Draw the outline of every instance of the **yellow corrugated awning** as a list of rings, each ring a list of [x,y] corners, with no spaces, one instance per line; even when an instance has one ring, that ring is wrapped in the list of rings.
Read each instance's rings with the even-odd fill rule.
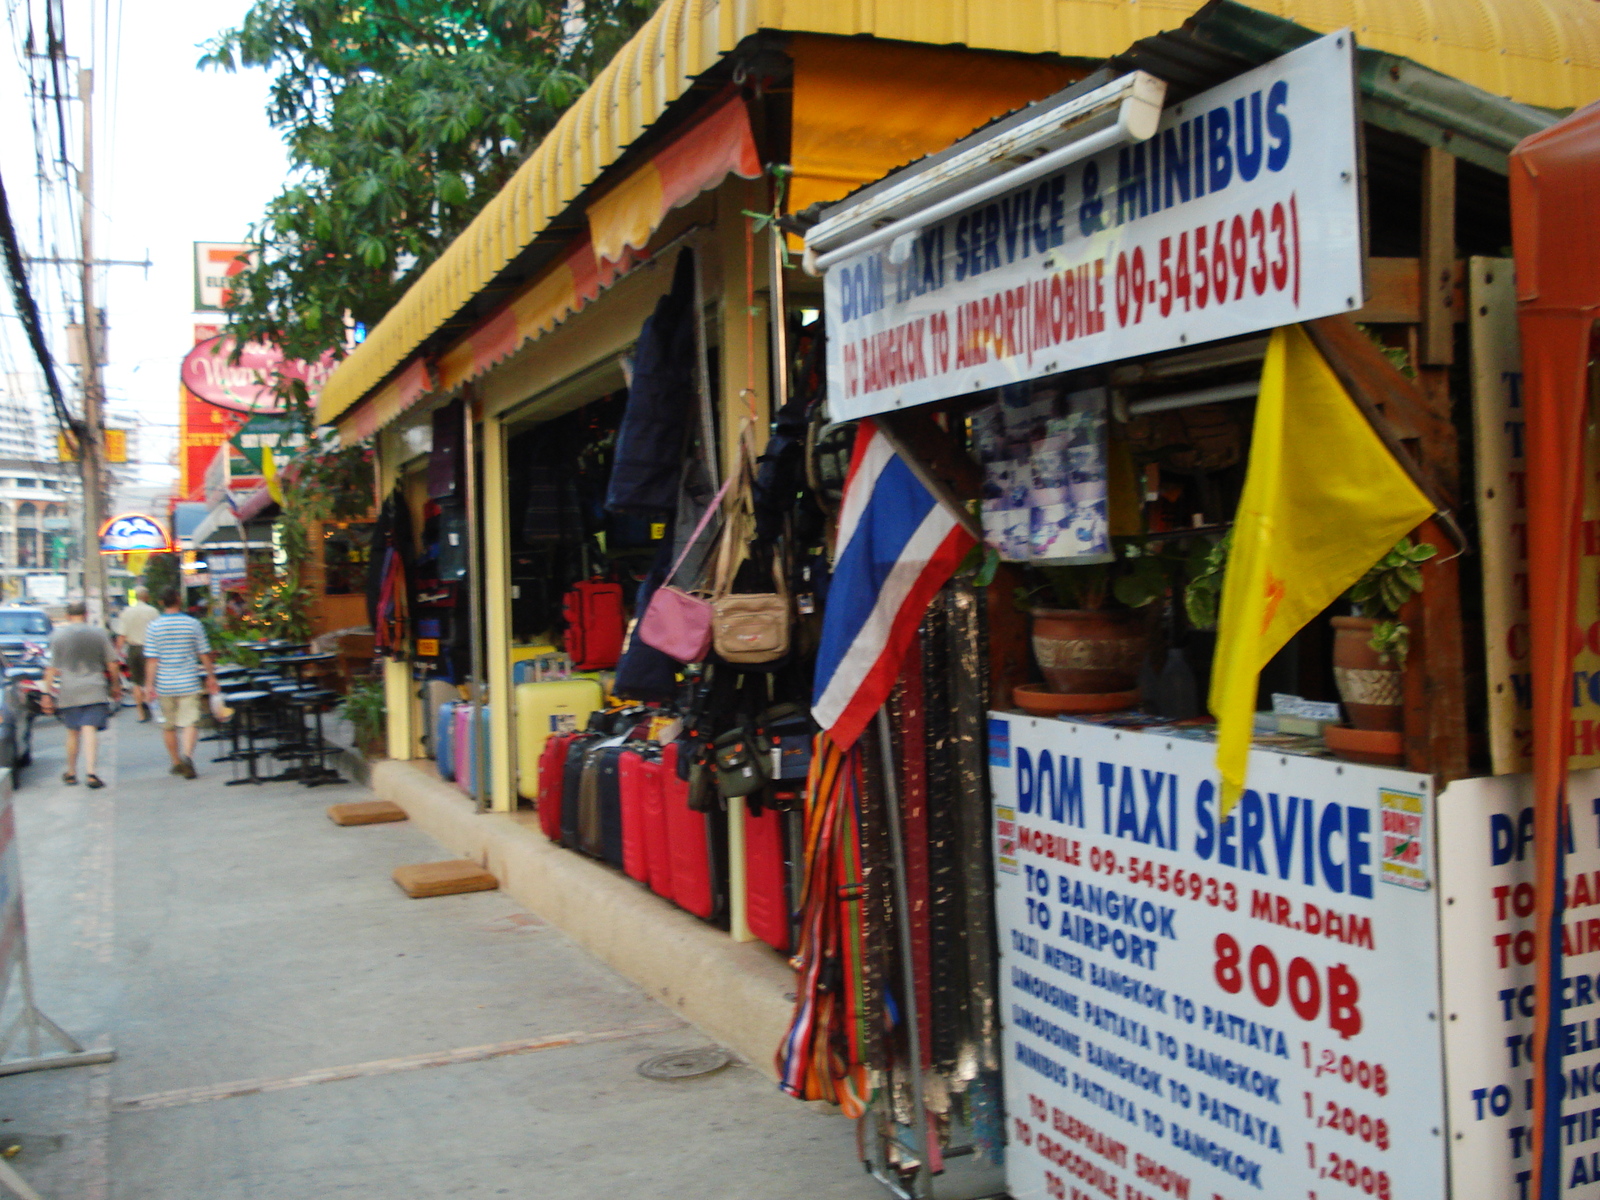
[[[747,36],[761,29],[878,38],[1006,52],[1100,59],[1122,52],[1135,41],[1179,26],[1202,6],[1200,0],[875,0],[666,0],[641,30],[617,55],[514,176],[333,373],[317,401],[317,419],[328,424],[350,410],[491,281],[659,118],[690,84]],[[1320,31],[1352,26],[1363,45],[1415,60],[1491,93],[1532,105],[1568,109],[1600,97],[1600,5],[1593,0],[1262,0],[1251,7]]]

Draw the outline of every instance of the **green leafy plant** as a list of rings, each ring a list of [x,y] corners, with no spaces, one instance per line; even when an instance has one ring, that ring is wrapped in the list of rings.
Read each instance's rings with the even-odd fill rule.
[[[341,706],[344,717],[352,723],[358,747],[369,748],[385,734],[386,700],[382,682],[359,680],[353,682]]]
[[[1437,548],[1429,543],[1414,543],[1407,537],[1402,539],[1352,586],[1346,596],[1358,607],[1360,615],[1378,617],[1369,644],[1383,662],[1394,662],[1403,670],[1409,653],[1410,628],[1398,619],[1399,610],[1415,595],[1422,591],[1424,583],[1419,564],[1435,556]]]
[[[1214,544],[1197,548],[1186,564],[1189,578],[1184,591],[1185,612],[1192,627],[1202,630],[1212,630],[1216,628],[1227,563],[1231,547],[1232,529]]]
[[[217,69],[265,68],[273,77],[266,116],[287,144],[290,178],[251,233],[259,254],[236,279],[230,326],[242,341],[256,337],[280,345],[289,357],[309,361],[347,344],[347,320],[372,326],[503,185],[612,55],[656,7],[650,0],[578,0],[556,5],[520,0],[255,0],[238,25],[206,44],[200,65]]]
[[[1158,543],[1135,537],[1113,538],[1114,560],[1106,562],[1071,565],[1042,565],[1031,568],[1041,582],[1028,592],[1023,607],[1036,604],[1046,592],[1055,607],[1076,610],[1100,610],[1116,604],[1129,609],[1144,608],[1166,594],[1170,586],[1171,558]]]

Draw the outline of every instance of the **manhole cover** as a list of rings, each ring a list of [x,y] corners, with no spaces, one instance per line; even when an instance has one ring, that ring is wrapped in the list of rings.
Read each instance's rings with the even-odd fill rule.
[[[732,1060],[732,1056],[725,1050],[715,1047],[706,1047],[662,1054],[646,1060],[637,1067],[638,1072],[645,1077],[656,1080],[676,1080],[708,1075],[726,1067]]]

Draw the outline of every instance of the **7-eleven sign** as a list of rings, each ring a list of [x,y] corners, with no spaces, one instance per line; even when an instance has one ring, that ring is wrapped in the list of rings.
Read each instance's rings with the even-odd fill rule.
[[[195,282],[194,287],[195,312],[224,311],[232,296],[234,278],[255,262],[256,248],[250,244],[195,242],[194,247]]]

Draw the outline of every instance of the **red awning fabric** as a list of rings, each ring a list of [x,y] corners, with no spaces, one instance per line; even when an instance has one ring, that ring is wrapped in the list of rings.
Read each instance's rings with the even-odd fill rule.
[[[1560,925],[1562,896],[1560,848],[1567,824],[1566,784],[1572,745],[1571,691],[1578,624],[1577,604],[1589,363],[1596,318],[1600,313],[1600,105],[1593,105],[1520,143],[1511,156],[1511,202],[1522,352],[1527,485],[1529,596],[1533,713],[1536,879],[1535,1152],[1532,1197],[1555,1196],[1560,1191],[1559,1040]]]

